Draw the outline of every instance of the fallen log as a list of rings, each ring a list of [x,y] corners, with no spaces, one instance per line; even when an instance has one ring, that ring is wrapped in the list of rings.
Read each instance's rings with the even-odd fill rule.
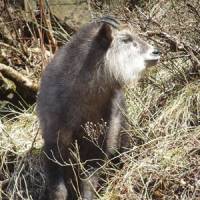
[[[38,89],[38,84],[33,81],[16,70],[4,64],[0,63],[0,72],[4,78],[5,77],[7,79],[12,81],[16,86],[16,91],[13,92],[15,96],[12,100],[10,101],[14,103],[19,100],[23,100],[25,102],[29,104],[35,103]],[[1,99],[4,99],[2,96]],[[6,96],[5,99],[7,99]]]
[[[0,71],[2,74],[2,75],[16,83],[16,84],[21,86],[22,87],[27,88],[29,90],[34,91],[32,92],[37,93],[38,89],[38,84],[34,82],[20,73],[14,69],[4,64],[1,64],[0,62]]]

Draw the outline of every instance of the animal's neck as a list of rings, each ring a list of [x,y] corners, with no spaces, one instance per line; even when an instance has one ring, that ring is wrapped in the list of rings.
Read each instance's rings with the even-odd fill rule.
[[[80,91],[81,93],[85,93],[84,98],[85,103],[87,103],[91,105],[98,105],[99,109],[101,106],[103,107],[111,101],[114,94],[116,90],[121,90],[122,88],[120,84],[112,77],[109,77],[104,68],[104,66],[105,66],[103,62],[99,62],[99,66],[95,66],[95,68],[90,68],[89,74],[87,70],[83,70],[81,71],[82,75],[79,77],[82,77],[79,83],[80,84],[82,89]]]

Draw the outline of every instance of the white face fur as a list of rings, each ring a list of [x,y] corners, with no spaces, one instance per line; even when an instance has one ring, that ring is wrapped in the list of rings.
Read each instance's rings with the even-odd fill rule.
[[[111,76],[112,77],[116,80],[122,84],[128,84],[138,80],[139,76],[144,69],[149,66],[157,64],[155,63],[160,59],[159,52],[159,51],[154,48],[138,37],[129,31],[128,30],[124,30],[122,31],[118,31],[113,35],[113,39],[111,45],[106,54],[105,62],[106,64],[106,69]]]

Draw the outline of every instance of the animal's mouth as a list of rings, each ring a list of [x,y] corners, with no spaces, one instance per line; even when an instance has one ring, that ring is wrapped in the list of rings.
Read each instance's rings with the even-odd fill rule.
[[[160,58],[160,57],[153,59],[145,60],[146,66],[148,68],[154,66],[159,62]]]

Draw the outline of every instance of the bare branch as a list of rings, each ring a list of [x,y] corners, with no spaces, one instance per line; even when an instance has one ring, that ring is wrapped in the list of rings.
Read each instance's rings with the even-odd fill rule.
[[[0,63],[0,71],[3,75],[4,76],[24,87],[36,93],[38,90],[38,84],[34,83],[34,82],[17,71],[10,67],[6,65]]]

